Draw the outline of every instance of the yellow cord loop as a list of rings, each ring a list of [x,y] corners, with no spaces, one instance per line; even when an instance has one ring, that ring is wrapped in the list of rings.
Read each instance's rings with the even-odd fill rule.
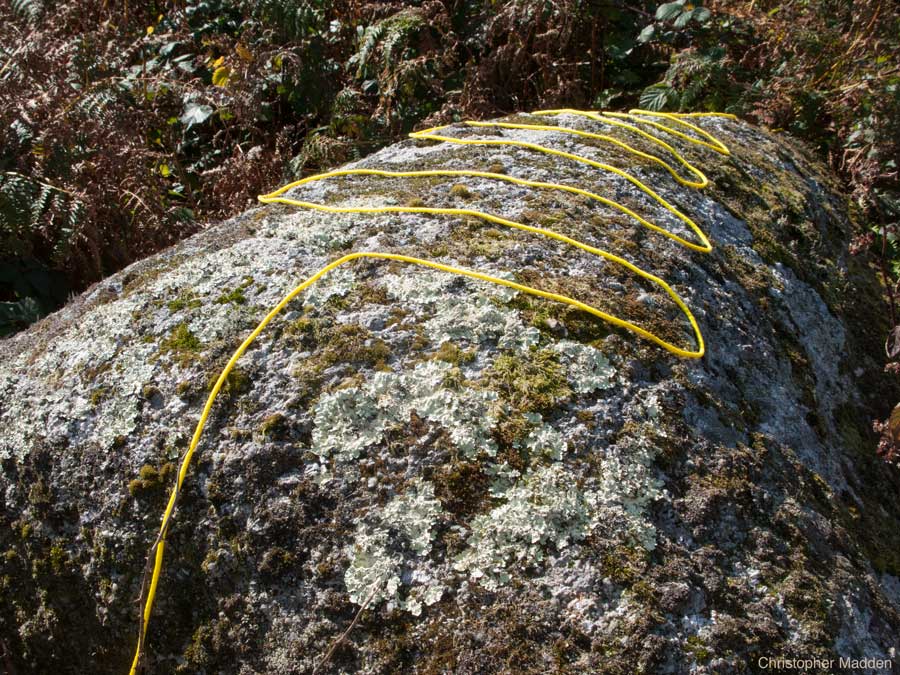
[[[491,127],[545,131],[552,131],[605,141],[613,144],[640,158],[656,163],[666,169],[676,181],[687,187],[702,188],[708,186],[708,180],[702,172],[688,162],[669,145],[663,141],[634,127],[634,131],[638,131],[646,137],[654,139],[655,143],[671,151],[687,170],[694,174],[698,181],[693,181],[683,178],[672,165],[659,157],[642,151],[615,138],[604,134],[598,134],[560,126],[511,123],[485,122],[466,121],[466,125],[474,127]],[[419,133],[416,138],[428,138],[428,133],[445,127],[436,127]],[[620,123],[622,128],[634,126]],[[603,168],[609,168],[602,164]],[[602,121],[600,117],[595,118]]]
[[[341,176],[363,175],[385,177],[475,177],[508,182],[534,188],[562,191],[583,196],[620,211],[647,228],[665,236],[692,250],[709,253],[712,247],[706,235],[696,223],[638,179],[627,172],[582,156],[533,143],[508,139],[476,139],[447,136],[435,133],[448,127],[442,126],[409,134],[413,138],[469,145],[516,146],[587,164],[622,177],[689,227],[701,243],[692,242],[646,219],[618,202],[581,188],[553,183],[527,180],[499,173],[463,170],[390,171],[370,169],[350,169],[327,172],[293,182],[258,198],[261,203],[281,203],[332,213],[418,213],[474,217],[563,242],[622,266],[665,291],[690,323],[696,342],[696,349],[682,348],[633,323],[573,298],[476,271],[409,256],[383,252],[356,252],[348,254],[324,266],[286,295],[260,322],[235,351],[218,377],[207,399],[188,448],[184,456],[155,541],[148,556],[147,571],[152,567],[148,586],[142,589],[142,607],[138,643],[129,674],[135,675],[141,662],[151,613],[163,566],[165,539],[184,480],[215,400],[238,360],[272,320],[295,298],[329,272],[352,261],[367,258],[407,263],[504,286],[523,293],[568,305],[649,340],[679,357],[700,358],[705,352],[704,340],[696,320],[687,305],[665,281],[616,255],[546,228],[536,227],[474,209],[401,206],[364,207],[338,207],[283,197],[289,190],[304,185]],[[533,112],[536,117],[564,114],[580,115],[638,135],[665,150],[697,180],[686,179],[667,161],[610,136],[552,125],[465,121],[466,125],[480,128],[493,127],[566,133],[611,143],[637,156],[661,166],[681,185],[700,188],[709,184],[706,176],[682,156],[671,144],[637,126],[643,125],[727,156],[729,149],[709,133],[684,119],[711,116],[735,119],[733,115],[718,113],[660,113],[638,110],[622,113],[557,109]],[[650,118],[665,120],[682,129],[658,122]]]
[[[491,222],[541,234],[562,240],[562,236],[545,229],[532,227],[491,214],[471,209],[400,206],[358,207],[335,207],[322,204],[281,197],[286,192],[299,186],[336,177],[352,175],[367,175],[383,177],[478,177],[499,180],[530,187],[563,191],[587,197],[616,209],[634,219],[642,225],[676,241],[687,248],[702,252],[709,252],[713,249],[706,235],[693,220],[668,203],[635,179],[642,189],[660,202],[696,234],[701,244],[694,243],[645,219],[632,210],[619,203],[592,192],[576,187],[552,183],[528,180],[497,173],[465,170],[392,171],[369,169],[347,169],[314,175],[288,184],[271,193],[258,197],[259,201],[266,203],[281,203],[333,213],[424,213],[446,215],[475,216]],[[588,250],[585,245],[566,238],[566,242]],[[618,262],[622,260],[604,252],[598,254]],[[600,249],[591,249],[595,253]]]

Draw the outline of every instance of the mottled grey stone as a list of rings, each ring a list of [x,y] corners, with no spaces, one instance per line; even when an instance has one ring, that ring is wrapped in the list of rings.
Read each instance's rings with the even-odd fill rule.
[[[695,219],[711,238],[715,251],[705,256],[643,229],[615,210],[574,197],[485,179],[392,179],[356,176],[300,188],[297,197],[342,205],[405,204],[413,195],[431,206],[463,206],[549,227],[617,253],[668,280],[694,310],[709,346],[705,358],[689,362],[582,314],[478,282],[404,265],[363,261],[329,275],[276,318],[247,353],[212,411],[177,510],[146,647],[151,673],[309,673],[371,595],[373,599],[323,672],[505,672],[716,673],[752,671],[759,656],[896,658],[900,628],[900,478],[876,458],[867,419],[874,398],[896,395],[878,370],[879,298],[875,278],[845,253],[850,224],[832,178],[795,143],[740,122],[709,118],[698,122],[733,148],[730,158],[672,139],[713,181],[707,190],[684,189],[659,168],[602,143],[588,145],[566,134],[505,130],[503,136],[565,148],[632,171]],[[213,380],[237,345],[280,298],[323,265],[349,251],[382,250],[436,259],[576,295],[691,345],[685,321],[663,294],[604,261],[555,242],[474,220],[424,214],[329,214],[271,205],[250,210],[108,278],[25,332],[0,342],[0,634],[18,672],[126,672],[135,645],[140,577],[175,473]],[[616,175],[526,150],[404,141],[352,165],[361,167],[486,169],[499,160],[510,175],[575,185],[616,198],[688,238],[685,226]],[[564,115],[553,122],[593,131],[604,125]],[[459,181],[469,186],[471,199],[449,195]],[[456,126],[447,133],[476,137],[481,132]]]

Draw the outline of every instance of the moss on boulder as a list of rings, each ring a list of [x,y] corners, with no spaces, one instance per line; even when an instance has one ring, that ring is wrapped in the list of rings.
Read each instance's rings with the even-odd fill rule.
[[[671,139],[712,180],[708,190],[686,190],[652,163],[639,164],[610,143],[582,144],[563,134],[492,128],[483,132],[573,150],[633,171],[702,225],[715,247],[710,255],[692,252],[590,199],[483,178],[402,179],[355,176],[305,186],[297,197],[337,205],[404,205],[479,209],[550,228],[620,255],[671,282],[695,312],[709,346],[704,359],[687,362],[579,311],[503,288],[413,267],[366,260],[328,275],[287,307],[244,355],[213,409],[178,505],[146,648],[152,673],[308,673],[365,604],[354,629],[323,670],[333,672],[744,672],[763,655],[895,658],[900,621],[900,476],[877,459],[865,412],[898,394],[879,371],[876,277],[846,254],[851,215],[832,178],[795,142],[740,122],[707,118],[699,122],[733,149],[729,158]],[[141,573],[173,475],[213,382],[232,351],[283,295],[324,264],[351,250],[381,250],[437,259],[578,297],[688,346],[692,332],[665,296],[616,265],[550,240],[481,221],[426,214],[323,214],[274,204],[211,228],[98,284],[62,310],[0,344],[0,634],[17,672],[125,672],[133,654]],[[619,176],[517,147],[457,146],[408,141],[382,150],[355,166],[394,169],[471,168],[572,185],[609,195],[680,233],[679,224]],[[552,122],[596,131],[597,122],[563,115]],[[476,137],[481,131],[455,126],[446,132]]]

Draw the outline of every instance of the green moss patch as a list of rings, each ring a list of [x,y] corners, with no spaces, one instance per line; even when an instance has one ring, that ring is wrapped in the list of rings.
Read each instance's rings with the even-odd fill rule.
[[[150,464],[144,465],[139,472],[139,477],[129,482],[128,487],[129,493],[134,497],[139,499],[152,495],[158,494],[167,483],[174,477],[177,472],[176,466],[172,463],[166,463],[158,469]]]
[[[168,309],[172,312],[183,311],[181,310],[198,308],[202,305],[202,301],[196,293],[190,289],[185,289],[175,299],[168,302],[167,305]]]
[[[213,301],[217,304],[229,304],[237,306],[246,304],[247,300],[244,292],[253,282],[253,278],[249,276],[245,276],[240,285],[229,291],[224,291]]]
[[[561,364],[556,353],[546,348],[525,354],[503,354],[497,357],[486,374],[485,378],[489,386],[495,389],[515,408],[522,411],[546,410],[572,395],[567,379],[565,368]]]
[[[183,366],[195,361],[202,348],[202,344],[200,340],[190,329],[186,323],[182,322],[177,325],[166,339],[164,339],[160,346],[160,354],[168,354],[178,363]]]

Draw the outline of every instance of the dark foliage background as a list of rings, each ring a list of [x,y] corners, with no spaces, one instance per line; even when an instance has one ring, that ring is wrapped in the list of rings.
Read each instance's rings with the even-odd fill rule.
[[[69,294],[197,230],[204,223],[241,211],[259,194],[283,182],[367,154],[418,127],[541,107],[647,108],[658,110],[720,110],[796,134],[814,145],[846,181],[858,225],[851,249],[880,267],[892,325],[898,325],[894,298],[900,276],[900,191],[896,163],[900,154],[900,9],[894,0],[717,0],[706,3],[598,0],[428,0],[404,3],[355,0],[178,0],[171,2],[0,0],[0,245],[0,334],[12,333],[61,305]],[[900,435],[900,408],[895,431],[885,422],[882,452],[891,457]],[[900,329],[886,347],[889,367],[900,372]]]

